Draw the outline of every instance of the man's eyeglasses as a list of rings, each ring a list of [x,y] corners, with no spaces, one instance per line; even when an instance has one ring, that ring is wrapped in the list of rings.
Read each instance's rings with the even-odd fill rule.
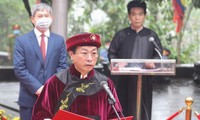
[[[88,58],[89,57],[89,53],[91,57],[94,58],[98,57],[98,52],[94,51],[96,52],[87,53],[89,52],[75,52],[75,53],[80,55],[81,56],[85,58]]]

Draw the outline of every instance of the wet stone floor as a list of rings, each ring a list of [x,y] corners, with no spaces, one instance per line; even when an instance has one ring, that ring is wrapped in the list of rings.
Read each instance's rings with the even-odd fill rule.
[[[169,82],[171,83],[164,84],[166,83],[159,84],[161,83],[154,83],[153,90],[153,97],[152,120],[165,120],[170,116],[182,108],[187,106],[185,102],[185,99],[188,97],[192,97],[194,101],[193,100],[192,108],[196,111],[200,113],[200,85],[193,82],[192,77],[191,79],[185,78],[173,79]],[[185,115],[186,111],[185,110],[176,117],[172,120],[185,120]],[[197,120],[197,118],[194,113],[194,111],[192,111],[192,119],[190,120]]]

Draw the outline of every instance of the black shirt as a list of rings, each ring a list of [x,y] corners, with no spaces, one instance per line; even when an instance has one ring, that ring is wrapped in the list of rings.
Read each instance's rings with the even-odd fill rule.
[[[109,48],[108,53],[109,60],[114,58],[123,59],[147,59],[160,58],[158,53],[155,51],[155,47],[153,43],[149,41],[149,38],[153,36],[154,40],[160,48],[162,51],[162,46],[160,42],[160,40],[157,35],[154,31],[145,27],[140,31],[138,33],[130,27],[126,27],[128,28],[123,29],[115,34],[114,38],[113,39]],[[161,50],[160,52],[162,53]]]

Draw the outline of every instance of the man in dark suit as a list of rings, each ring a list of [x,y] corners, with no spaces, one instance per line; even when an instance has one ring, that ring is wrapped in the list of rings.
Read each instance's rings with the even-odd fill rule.
[[[20,81],[20,89],[18,103],[20,107],[20,116],[21,120],[31,120],[33,106],[37,98],[40,94],[46,81],[53,75],[59,71],[66,68],[67,64],[66,49],[64,40],[61,36],[54,33],[50,32],[49,28],[52,22],[53,17],[52,14],[52,9],[49,5],[42,3],[33,6],[32,11],[32,15],[31,20],[35,27],[32,31],[16,38],[15,42],[14,51],[14,68],[15,74]]]

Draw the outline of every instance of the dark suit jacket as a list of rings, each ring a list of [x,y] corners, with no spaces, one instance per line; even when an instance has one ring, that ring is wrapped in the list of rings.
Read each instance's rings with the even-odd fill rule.
[[[67,66],[67,59],[66,54],[67,56],[65,44],[63,37],[53,33],[50,33],[50,37],[48,39],[48,45],[46,55],[46,61],[43,60],[41,51],[35,34],[34,31],[32,31],[28,33],[16,38],[15,42],[14,51],[14,70],[15,74],[20,81],[20,91],[19,96],[18,103],[20,106],[29,107],[33,107],[37,97],[35,94],[38,89],[53,75],[62,69],[65,69]]]

